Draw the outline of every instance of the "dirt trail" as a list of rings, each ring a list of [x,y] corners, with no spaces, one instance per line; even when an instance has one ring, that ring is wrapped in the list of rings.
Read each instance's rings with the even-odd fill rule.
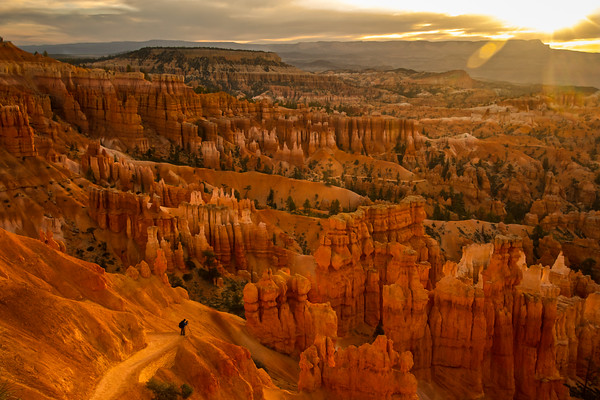
[[[127,359],[111,368],[102,378],[89,400],[109,400],[117,398],[118,395],[127,388],[139,382],[144,382],[150,379],[159,368],[172,366],[176,353],[176,345],[185,339],[176,332],[172,333],[151,334],[147,335],[148,345],[147,347],[137,352]]]

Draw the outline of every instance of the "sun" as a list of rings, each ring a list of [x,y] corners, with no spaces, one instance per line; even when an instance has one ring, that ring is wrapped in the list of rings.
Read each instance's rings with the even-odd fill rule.
[[[563,2],[563,6],[549,7],[541,3],[532,3],[526,2],[519,7],[519,12],[515,12],[515,8],[498,10],[494,16],[504,21],[509,24],[519,28],[528,29],[537,32],[550,34],[558,30],[574,26],[583,20],[597,9],[597,4],[593,5],[586,1],[575,1]]]
[[[318,0],[304,0],[304,4],[319,8],[330,8],[347,11],[352,10],[400,12],[417,12],[441,14],[452,16],[481,15],[490,17],[505,24],[507,28],[548,34],[561,29],[573,26],[600,9],[599,5],[597,0],[551,0],[543,2],[528,0],[504,0],[492,2],[483,1],[475,2],[471,0],[423,0],[409,3],[392,0],[336,0],[325,2]],[[478,29],[486,29],[483,25]]]

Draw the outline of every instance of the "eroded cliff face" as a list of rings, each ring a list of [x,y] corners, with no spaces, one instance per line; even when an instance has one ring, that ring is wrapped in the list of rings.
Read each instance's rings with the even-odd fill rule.
[[[52,120],[58,116],[73,126],[97,138],[110,139],[115,146],[145,152],[155,145],[148,138],[155,134],[167,139],[174,145],[192,153],[201,152],[206,166],[220,168],[220,160],[230,155],[234,144],[243,152],[255,156],[265,155],[276,161],[299,166],[317,150],[339,148],[347,152],[372,154],[388,151],[398,144],[406,144],[407,159],[424,144],[416,129],[414,122],[387,116],[350,117],[311,111],[307,109],[291,110],[266,102],[252,103],[234,98],[223,93],[199,95],[186,85],[181,75],[155,74],[147,81],[143,73],[108,72],[103,70],[88,70],[57,62],[46,57],[34,56],[21,51],[8,42],[0,44],[0,66],[5,85],[19,85],[19,90],[7,87],[1,98],[18,105],[33,120],[35,129],[50,135],[55,128]],[[31,136],[30,132],[10,135],[17,137]],[[21,125],[27,125],[27,121],[20,117]],[[9,121],[4,118],[3,127]]]
[[[589,207],[596,199],[589,175],[566,193],[561,182],[538,162],[519,161],[521,176],[494,182],[487,163],[473,161],[497,154],[497,147],[467,134],[448,139],[439,154],[426,148],[444,145],[422,137],[415,122],[377,114],[355,117],[303,108],[294,111],[265,101],[247,102],[225,94],[196,95],[178,76],[157,75],[146,81],[143,74],[83,70],[42,57],[24,54],[11,45],[0,43],[0,104],[0,128],[0,145],[11,155],[1,158],[2,169],[16,173],[2,175],[2,226],[39,237],[45,249],[66,251],[84,235],[105,241],[101,255],[113,253],[122,261],[129,286],[152,285],[147,291],[163,303],[147,305],[155,312],[186,297],[169,290],[167,273],[190,273],[191,264],[233,273],[250,282],[244,291],[245,329],[266,346],[300,359],[302,390],[321,391],[343,398],[414,398],[415,377],[433,381],[459,399],[566,399],[565,380],[585,376],[588,360],[599,361],[598,287],[589,277],[569,271],[564,258],[580,263],[584,257],[598,258],[598,215],[593,211],[564,213],[573,200]],[[249,195],[251,182],[263,200],[274,185],[288,186],[285,196],[316,203],[318,193],[323,211],[339,193],[354,207],[361,198],[341,188],[255,173],[213,171],[224,166],[230,169],[247,157],[244,168],[259,169],[258,165],[289,171],[310,161],[328,163],[345,183],[364,178],[354,189],[394,189],[400,195],[401,174],[414,177],[396,162],[402,150],[404,165],[415,169],[454,153],[474,160],[458,166],[440,162],[422,174],[432,185],[454,185],[468,203],[482,204],[482,211],[504,216],[507,210],[491,191],[510,201],[533,203],[524,221],[548,231],[560,228],[581,232],[580,237],[561,244],[550,235],[539,239],[540,265],[526,265],[522,241],[505,235],[486,245],[466,247],[460,263],[444,262],[438,243],[424,232],[425,200],[411,196],[394,205],[374,205],[321,220],[269,210],[260,215]],[[256,371],[248,353],[217,340],[203,338],[178,349],[177,358],[202,373],[178,372],[211,394],[261,398],[263,377]],[[113,321],[101,331],[115,330],[121,339],[108,335],[108,356],[103,357],[91,332],[84,332],[85,352],[102,364],[84,371],[96,377],[108,363],[118,361],[140,347],[141,322],[121,315],[127,302],[145,302],[146,293],[121,301],[98,266],[86,266],[93,274],[65,287],[52,281],[70,300],[77,299],[78,285],[91,292],[86,295],[108,309],[90,320],[92,325],[102,318]],[[209,170],[134,160],[119,149],[150,159],[157,147],[169,146],[200,159]],[[278,224],[314,228],[325,224],[318,247],[312,256],[298,254],[300,247]],[[382,330],[386,336],[370,345],[334,349],[336,337],[350,338]],[[380,169],[380,183],[370,184],[373,176],[345,175],[347,165],[364,163],[364,174]],[[14,286],[9,286],[9,302],[18,312],[25,311]],[[531,180],[544,182],[543,196],[537,200]],[[11,276],[10,269],[0,267],[0,282]],[[245,191],[247,199],[236,199],[234,190]],[[85,312],[68,303],[67,312]],[[443,199],[444,205],[454,205],[455,197]],[[103,142],[106,147],[81,134],[77,130]],[[14,371],[20,371],[18,363],[9,360]],[[216,378],[224,374],[227,388]],[[410,180],[411,191],[418,191],[417,184]],[[564,166],[573,169],[565,154]],[[60,332],[69,344],[73,337]],[[285,198],[273,200],[281,206]]]
[[[153,264],[157,249],[163,249],[170,271],[176,264],[185,264],[181,259],[205,260],[206,252],[213,254],[222,265],[233,270],[247,270],[261,273],[265,268],[273,266],[284,266],[285,257],[274,245],[265,223],[256,221],[254,203],[247,199],[237,200],[233,194],[214,188],[211,194],[206,193],[207,185],[194,183],[177,186],[166,184],[163,179],[156,183],[155,169],[127,161],[110,157],[97,145],[90,145],[81,160],[81,170],[104,186],[115,185],[116,189],[90,188],[87,213],[102,229],[125,236],[130,242],[117,247],[124,262],[133,265],[143,259],[149,264]]]
[[[308,101],[322,99],[331,94],[331,88],[346,92],[351,89],[335,76],[309,73],[282,62],[277,54],[270,52],[221,49],[196,47],[198,48],[146,48],[120,55],[112,59],[97,61],[87,66],[98,68],[109,68],[124,72],[129,68],[138,71],[142,70],[152,73],[156,72],[183,75],[188,86],[208,88],[213,91],[218,90],[236,93],[243,93],[250,98],[268,92],[274,97],[282,97],[300,99]]]
[[[405,298],[408,306],[417,315],[425,313],[426,295],[424,288],[432,286],[441,270],[442,259],[437,243],[424,233],[422,222],[425,217],[423,199],[416,197],[403,199],[399,205],[362,207],[355,213],[338,215],[329,219],[329,225],[321,238],[321,246],[315,251],[314,256],[317,266],[309,299],[315,302],[330,302],[339,317],[338,333],[341,337],[362,323],[375,327],[381,322],[390,323],[387,318],[382,319],[384,310],[391,315],[394,309],[402,309],[405,299],[394,305],[392,298],[397,295]],[[401,325],[421,325],[410,319]]]
[[[9,378],[23,400],[91,398],[97,383],[108,370],[148,346],[157,331],[162,341],[172,342],[173,361],[163,363],[160,368],[146,373],[146,380],[153,376],[161,380],[183,382],[192,386],[196,395],[214,398],[264,399],[264,388],[276,390],[265,372],[257,369],[247,349],[221,339],[225,336],[221,329],[233,322],[225,316],[189,300],[185,290],[164,285],[154,276],[138,277],[137,281],[120,274],[108,274],[100,266],[68,256],[39,241],[8,233],[0,228],[0,285],[2,293],[0,316],[2,323],[0,361],[3,367],[3,379]],[[123,383],[111,381],[112,387],[129,398],[140,398],[146,395],[146,388],[124,381],[125,387],[118,387]],[[180,315],[189,315],[196,324],[194,333],[181,340],[176,328]]]
[[[34,143],[34,136],[33,129],[30,127],[28,119],[19,106],[0,106],[0,146],[8,152],[16,157],[25,157],[38,155]]]
[[[526,266],[521,241],[515,237],[496,237],[492,251],[474,246],[466,249],[458,269],[446,268],[447,274],[434,289],[434,304],[429,317],[433,342],[432,375],[439,384],[466,398],[476,398],[482,395],[496,399],[527,399],[531,398],[558,399],[570,398],[565,382],[577,375],[576,365],[581,364],[581,357],[590,357],[589,349],[582,353],[577,343],[587,338],[595,323],[582,317],[582,307],[596,295],[585,295],[586,299],[572,297],[572,289],[581,278],[567,268],[561,255],[552,268],[539,265]],[[486,262],[482,264],[473,263],[473,259]],[[486,253],[489,259],[481,260]]]
[[[310,289],[310,280],[298,274],[292,276],[281,270],[274,274],[267,271],[257,283],[248,283],[244,289],[244,304],[247,330],[255,336],[265,345],[285,354],[298,355],[308,347],[312,345],[318,336],[336,337],[337,327],[337,316],[329,304],[315,304],[307,301],[307,294]]]
[[[326,394],[327,398],[340,399],[386,399],[417,400],[417,381],[415,376],[409,372],[413,365],[412,354],[408,352],[399,353],[395,351],[392,341],[383,336],[378,336],[372,344],[364,344],[359,347],[351,346],[345,349],[336,349],[332,338],[319,336],[313,345],[302,353],[300,359],[300,379],[298,385],[300,391],[313,392],[320,389]]]
[[[100,228],[125,237],[127,241],[119,247],[115,244],[115,250],[119,251],[124,262],[134,264],[143,259],[149,264],[153,264],[158,248],[164,252],[169,270],[173,270],[175,265],[184,265],[182,258],[204,260],[207,252],[214,255],[220,264],[233,270],[247,270],[259,273],[268,267],[280,265],[279,258],[285,261],[285,256],[275,247],[267,230],[266,224],[253,221],[252,217],[254,210],[253,203],[248,200],[239,201],[233,196],[216,189],[210,197],[203,198],[204,192],[189,191],[190,200],[186,201],[184,196],[180,203],[171,207],[162,207],[160,197],[154,195],[151,202],[149,195],[95,188],[90,190],[88,213]]]
[[[442,268],[437,243],[422,233],[422,199],[410,198],[400,205],[363,207],[354,214],[342,214],[331,218],[322,235],[321,245],[314,253],[316,267],[311,279],[308,301],[332,308],[337,316],[337,337],[352,336],[355,329],[366,326],[382,328],[395,351],[412,355],[415,375],[424,380],[431,380],[458,399],[475,399],[484,396],[495,399],[569,399],[566,381],[581,375],[581,369],[588,359],[597,359],[597,313],[592,311],[597,299],[597,286],[565,266],[562,254],[550,268],[539,265],[526,266],[522,240],[512,236],[497,236],[492,244],[466,246],[459,264],[447,261]],[[294,327],[284,302],[285,272],[276,278],[265,277],[259,284],[248,286],[247,315],[255,319],[260,291],[265,295],[264,308],[280,318],[251,332],[261,340],[292,354],[292,338],[302,330]],[[301,389],[310,391],[325,388],[344,391],[349,396],[362,396],[359,383],[348,389],[336,374],[347,376],[348,371],[339,366],[333,348],[334,339],[311,337],[304,344],[317,341],[301,355]],[[434,270],[441,279],[435,281],[429,274]],[[329,367],[331,372],[327,381],[325,372]],[[344,355],[342,365],[348,364]]]

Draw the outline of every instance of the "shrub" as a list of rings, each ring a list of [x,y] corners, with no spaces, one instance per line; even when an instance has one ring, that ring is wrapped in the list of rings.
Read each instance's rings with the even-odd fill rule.
[[[245,319],[245,314],[243,298],[243,289],[247,282],[245,281],[237,281],[226,278],[225,281],[226,286],[221,290],[219,295],[200,299],[201,303],[206,305],[219,311],[227,312],[238,316]]]
[[[596,260],[590,258],[586,258],[588,259],[583,260],[579,265],[572,268],[576,271],[581,271],[585,275],[589,275],[596,283],[600,282],[600,272],[596,267]]]
[[[221,276],[216,267],[210,267],[207,269],[203,269],[201,268],[197,269],[197,273],[200,278],[208,282],[212,283],[214,279],[219,277]]]
[[[507,213],[505,220],[506,223],[522,223],[525,216],[528,212],[532,204],[515,203],[517,202],[508,201],[505,206]]]
[[[287,200],[286,201],[286,208],[291,212],[296,210],[296,206],[294,201],[293,200],[291,196],[288,196]]]
[[[339,213],[340,211],[340,203],[338,199],[336,199],[332,201],[330,206],[329,209],[329,215],[335,215]]]
[[[243,298],[243,289],[247,282],[243,281],[239,282],[237,281],[231,280],[228,284],[226,288],[222,291],[221,296],[223,306],[223,310],[227,312],[238,316],[245,319],[245,314]]]
[[[190,397],[193,392],[193,388],[189,385],[185,383],[181,385],[180,390],[178,390],[174,383],[161,382],[153,378],[146,383],[146,387],[154,394],[153,400],[177,400],[179,396],[184,399]]]
[[[211,267],[213,267],[215,265],[216,261],[216,257],[215,253],[211,250],[204,250],[202,253],[202,254],[205,258],[204,262],[206,266]]]
[[[193,388],[189,385],[185,383],[182,385],[181,386],[181,397],[184,399],[190,397],[193,392]]]
[[[275,209],[277,208],[275,203],[274,200],[274,192],[271,188],[267,197],[266,202],[267,206],[268,206]]]
[[[181,287],[185,288],[185,287],[181,278],[178,276],[172,273],[168,273],[167,275],[170,283],[173,288],[177,287]]]
[[[0,380],[0,400],[20,400],[20,398],[16,396],[16,391],[12,384],[5,380]]]

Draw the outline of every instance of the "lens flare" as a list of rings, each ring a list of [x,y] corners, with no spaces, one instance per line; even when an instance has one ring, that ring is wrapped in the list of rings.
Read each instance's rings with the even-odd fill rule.
[[[488,42],[472,55],[467,62],[467,67],[471,69],[479,68],[492,58],[496,53],[502,49],[506,42],[504,41],[496,41],[492,42]]]

